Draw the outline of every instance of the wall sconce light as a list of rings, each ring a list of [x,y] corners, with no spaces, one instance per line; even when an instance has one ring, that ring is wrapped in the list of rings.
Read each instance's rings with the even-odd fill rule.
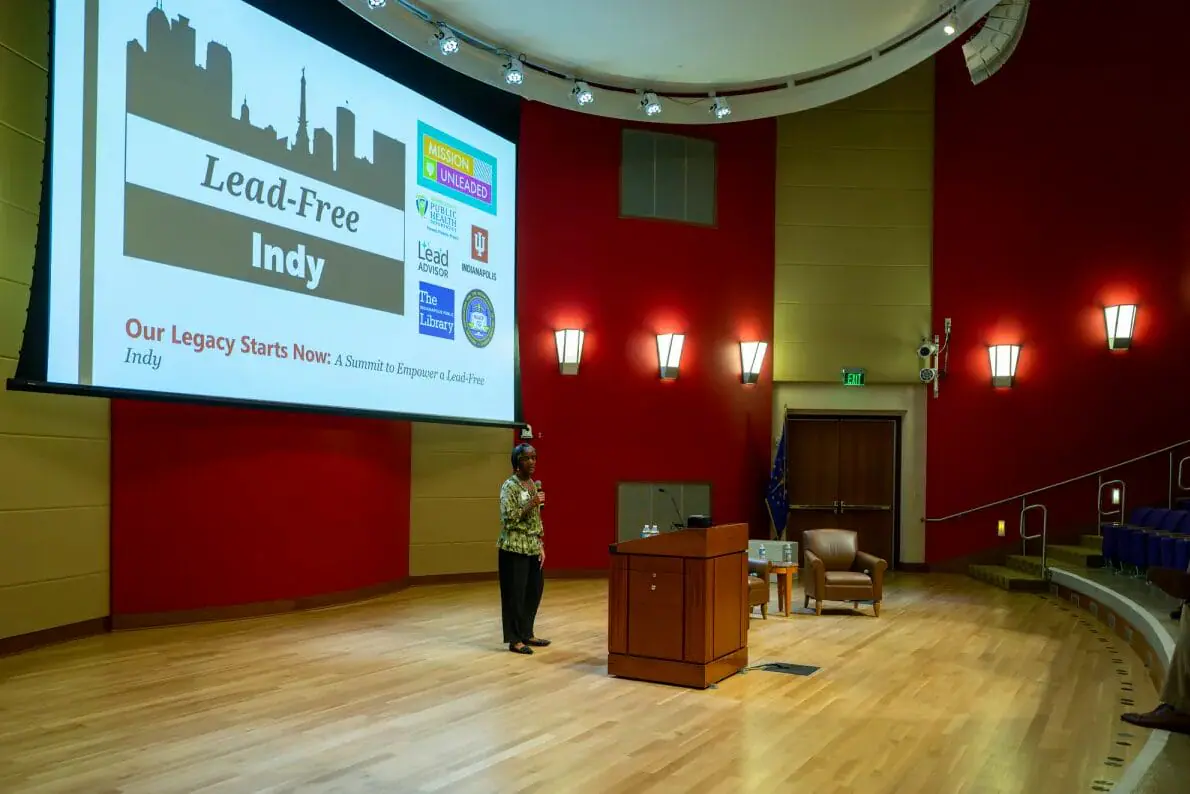
[[[577,375],[581,359],[585,335],[585,331],[580,329],[560,329],[555,331],[555,337],[557,356],[561,375]]]
[[[1134,329],[1137,310],[1137,305],[1124,304],[1104,307],[1104,312],[1108,350],[1125,350],[1130,348]]]
[[[997,521],[997,537],[1005,537],[1006,533],[1006,524],[1005,520],[1001,519]]]
[[[1016,373],[1020,350],[1020,345],[996,345],[988,347],[993,388],[1006,388],[1012,386]]]
[[[678,378],[681,356],[684,344],[684,334],[665,333],[656,335],[660,378],[664,380],[671,380]]]
[[[1112,506],[1120,506],[1122,494],[1120,488],[1115,487],[1110,490],[1110,502]]]
[[[767,343],[762,341],[740,341],[741,369],[741,379],[743,384],[754,384],[758,382],[767,348]]]

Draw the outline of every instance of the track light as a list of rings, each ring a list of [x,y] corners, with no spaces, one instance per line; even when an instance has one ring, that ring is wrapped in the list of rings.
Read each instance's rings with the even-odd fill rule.
[[[507,83],[511,85],[521,85],[524,81],[524,73],[522,69],[519,57],[512,57],[504,67],[504,78]]]
[[[643,94],[639,105],[646,115],[653,116],[660,114],[663,109],[656,93],[650,91]]]
[[[726,99],[722,97],[715,97],[712,105],[710,109],[711,114],[717,119],[723,119],[729,116],[732,111]]]
[[[438,33],[436,37],[440,51],[444,55],[451,55],[455,54],[459,51],[460,43],[458,38],[449,27],[444,24],[440,24],[438,28]]]
[[[574,85],[571,93],[576,102],[581,106],[592,104],[595,100],[595,96],[588,84],[582,81],[576,81]]]
[[[952,11],[948,16],[943,26],[943,31],[948,37],[956,34],[958,27],[958,21],[957,12]]]
[[[368,4],[370,8],[375,9],[383,8],[386,4],[386,0],[368,0]]]

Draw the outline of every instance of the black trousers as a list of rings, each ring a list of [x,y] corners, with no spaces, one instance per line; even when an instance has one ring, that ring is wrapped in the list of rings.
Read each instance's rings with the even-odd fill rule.
[[[539,557],[521,554],[500,549],[498,553],[498,569],[501,599],[504,642],[509,644],[526,642],[533,637],[535,620],[542,596],[544,581]]]

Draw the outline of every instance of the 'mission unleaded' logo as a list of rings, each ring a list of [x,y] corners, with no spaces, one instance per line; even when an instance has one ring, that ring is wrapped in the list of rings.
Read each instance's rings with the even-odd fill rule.
[[[446,196],[493,215],[497,212],[496,182],[497,164],[495,158],[420,121],[418,125],[419,155],[418,185]]]

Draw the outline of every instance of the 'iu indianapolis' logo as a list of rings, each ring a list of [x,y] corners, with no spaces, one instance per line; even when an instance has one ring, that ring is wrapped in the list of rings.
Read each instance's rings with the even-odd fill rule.
[[[425,196],[417,195],[415,202],[416,210],[419,215],[424,218],[426,216],[429,206],[429,201]]]
[[[474,346],[480,348],[486,347],[490,342],[494,334],[495,313],[493,305],[489,297],[483,291],[476,289],[467,293],[462,303],[461,310],[461,317],[464,333],[469,342]]]
[[[487,230],[472,224],[471,231],[471,258],[477,262],[488,263],[488,250],[489,234]]]

